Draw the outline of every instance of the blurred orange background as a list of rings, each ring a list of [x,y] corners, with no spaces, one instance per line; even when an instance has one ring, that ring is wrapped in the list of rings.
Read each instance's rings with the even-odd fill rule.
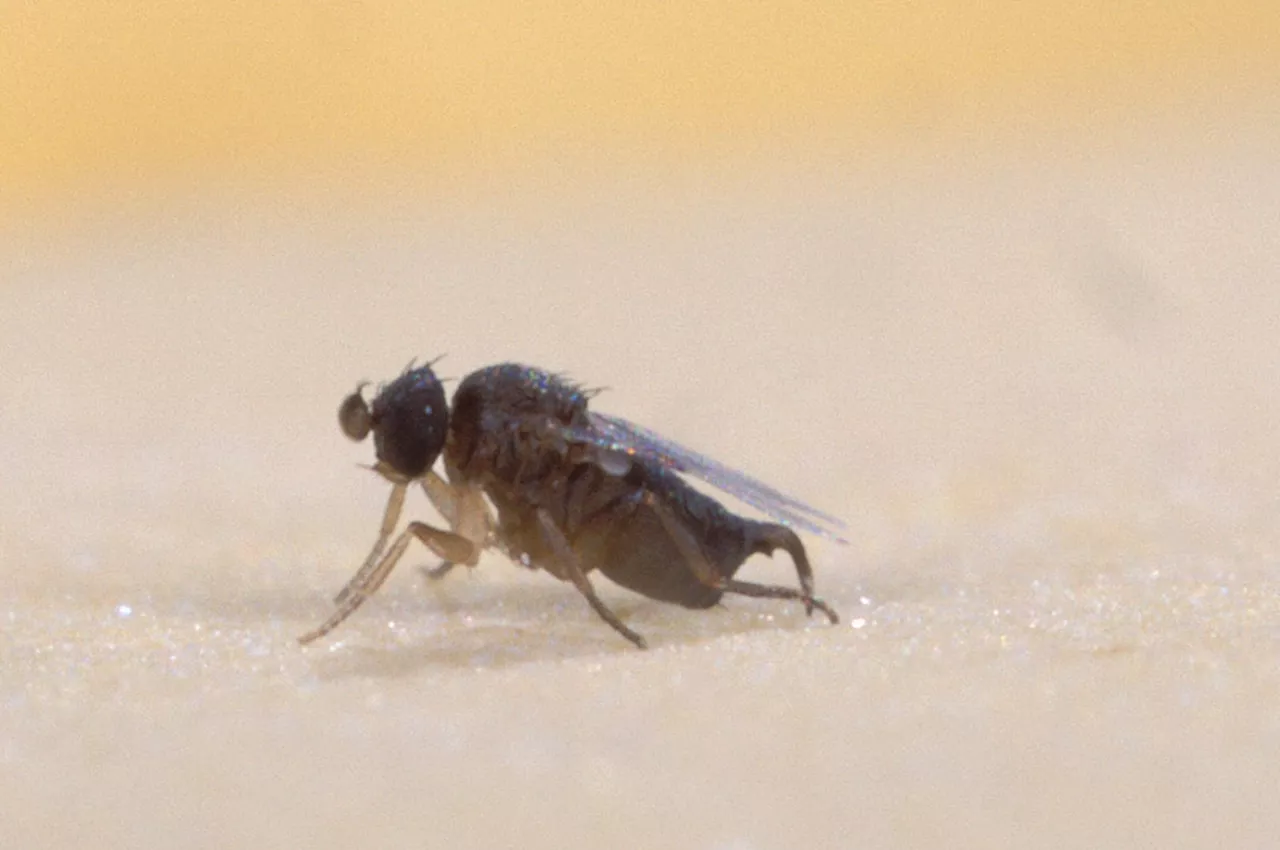
[[[362,4],[265,0],[21,0],[0,4],[0,812],[0,846],[61,848],[392,847],[1271,847],[1280,833],[1280,571],[1278,561],[1280,258],[1280,3],[1275,0],[1060,0],[613,3],[399,0]],[[596,585],[656,650],[641,655],[603,626],[567,585],[491,558],[474,574],[427,586],[413,570],[435,562],[417,543],[392,580],[325,647],[297,648],[369,549],[388,491],[367,469],[375,451],[341,436],[334,410],[351,388],[444,352],[446,377],[511,358],[612,388],[600,403],[850,520],[847,548],[808,539],[821,591],[847,619],[838,629],[768,600],[738,600],[701,614]],[[761,580],[791,582],[782,559],[749,567]],[[419,495],[406,513],[435,522]]]
[[[602,160],[703,159],[802,144],[846,154],[904,139],[919,141],[1006,129],[1055,131],[1082,120],[1122,119],[1199,98],[1213,101],[1225,91],[1270,91],[1280,77],[1280,3],[1201,0],[1042,2],[891,2],[514,3],[507,0],[468,2],[300,3],[58,2],[6,4],[0,38],[0,158],[8,207],[38,198],[55,200],[90,188],[215,177],[305,179],[454,178],[578,155]]]

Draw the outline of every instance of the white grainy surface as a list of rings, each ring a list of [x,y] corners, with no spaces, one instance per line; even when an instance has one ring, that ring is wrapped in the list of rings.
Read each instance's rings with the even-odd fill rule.
[[[0,833],[4,847],[1265,847],[1280,834],[1280,572],[1277,332],[1280,328],[1280,184],[1274,134],[1258,125],[1148,138],[1112,152],[953,159],[921,170],[772,173],[732,180],[604,181],[571,192],[521,188],[476,199],[283,202],[236,193],[13,236],[4,255],[0,333]],[[417,549],[377,597],[328,640],[303,651],[293,638],[318,623],[371,541],[386,492],[335,426],[336,404],[358,379],[390,377],[410,358],[446,353],[445,375],[517,358],[611,387],[597,405],[654,427],[850,519],[851,546],[809,541],[821,591],[845,617],[834,629],[784,605],[734,598],[722,610],[691,612],[603,590],[654,648],[641,654],[599,623],[570,588],[488,557],[477,571],[427,587],[412,568],[429,560]],[[791,579],[783,559],[750,564],[750,575]]]

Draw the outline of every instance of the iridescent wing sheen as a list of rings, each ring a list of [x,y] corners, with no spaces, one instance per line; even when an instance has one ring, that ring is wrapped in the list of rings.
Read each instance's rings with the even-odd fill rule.
[[[847,530],[846,524],[838,518],[818,510],[750,476],[622,418],[600,413],[588,412],[590,427],[572,426],[565,430],[570,438],[650,461],[676,472],[690,475],[711,484],[787,526],[817,534],[840,543],[849,543],[839,532]]]

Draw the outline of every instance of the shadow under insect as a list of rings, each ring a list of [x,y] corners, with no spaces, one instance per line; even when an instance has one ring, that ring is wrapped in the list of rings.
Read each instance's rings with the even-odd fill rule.
[[[439,592],[423,592],[417,586],[378,598],[375,624],[361,623],[336,651],[317,656],[311,664],[319,678],[336,680],[350,677],[394,678],[438,668],[499,669],[546,661],[610,656],[630,652],[630,646],[598,628],[584,613],[580,598],[553,584],[537,584],[520,580],[471,589],[455,578],[441,586]],[[704,617],[689,617],[665,604],[633,596],[623,589],[601,587],[601,595],[617,615],[645,633],[651,647],[689,647],[737,635],[805,629],[807,622],[799,610],[780,614],[756,602],[714,606]]]

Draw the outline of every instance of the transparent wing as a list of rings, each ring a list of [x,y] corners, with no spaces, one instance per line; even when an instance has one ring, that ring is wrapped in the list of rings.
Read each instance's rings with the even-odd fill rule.
[[[590,427],[571,427],[566,430],[571,438],[649,460],[673,471],[694,476],[728,493],[786,525],[820,535],[841,543],[849,543],[840,533],[848,528],[843,521],[783,493],[761,481],[622,418],[589,411]]]

